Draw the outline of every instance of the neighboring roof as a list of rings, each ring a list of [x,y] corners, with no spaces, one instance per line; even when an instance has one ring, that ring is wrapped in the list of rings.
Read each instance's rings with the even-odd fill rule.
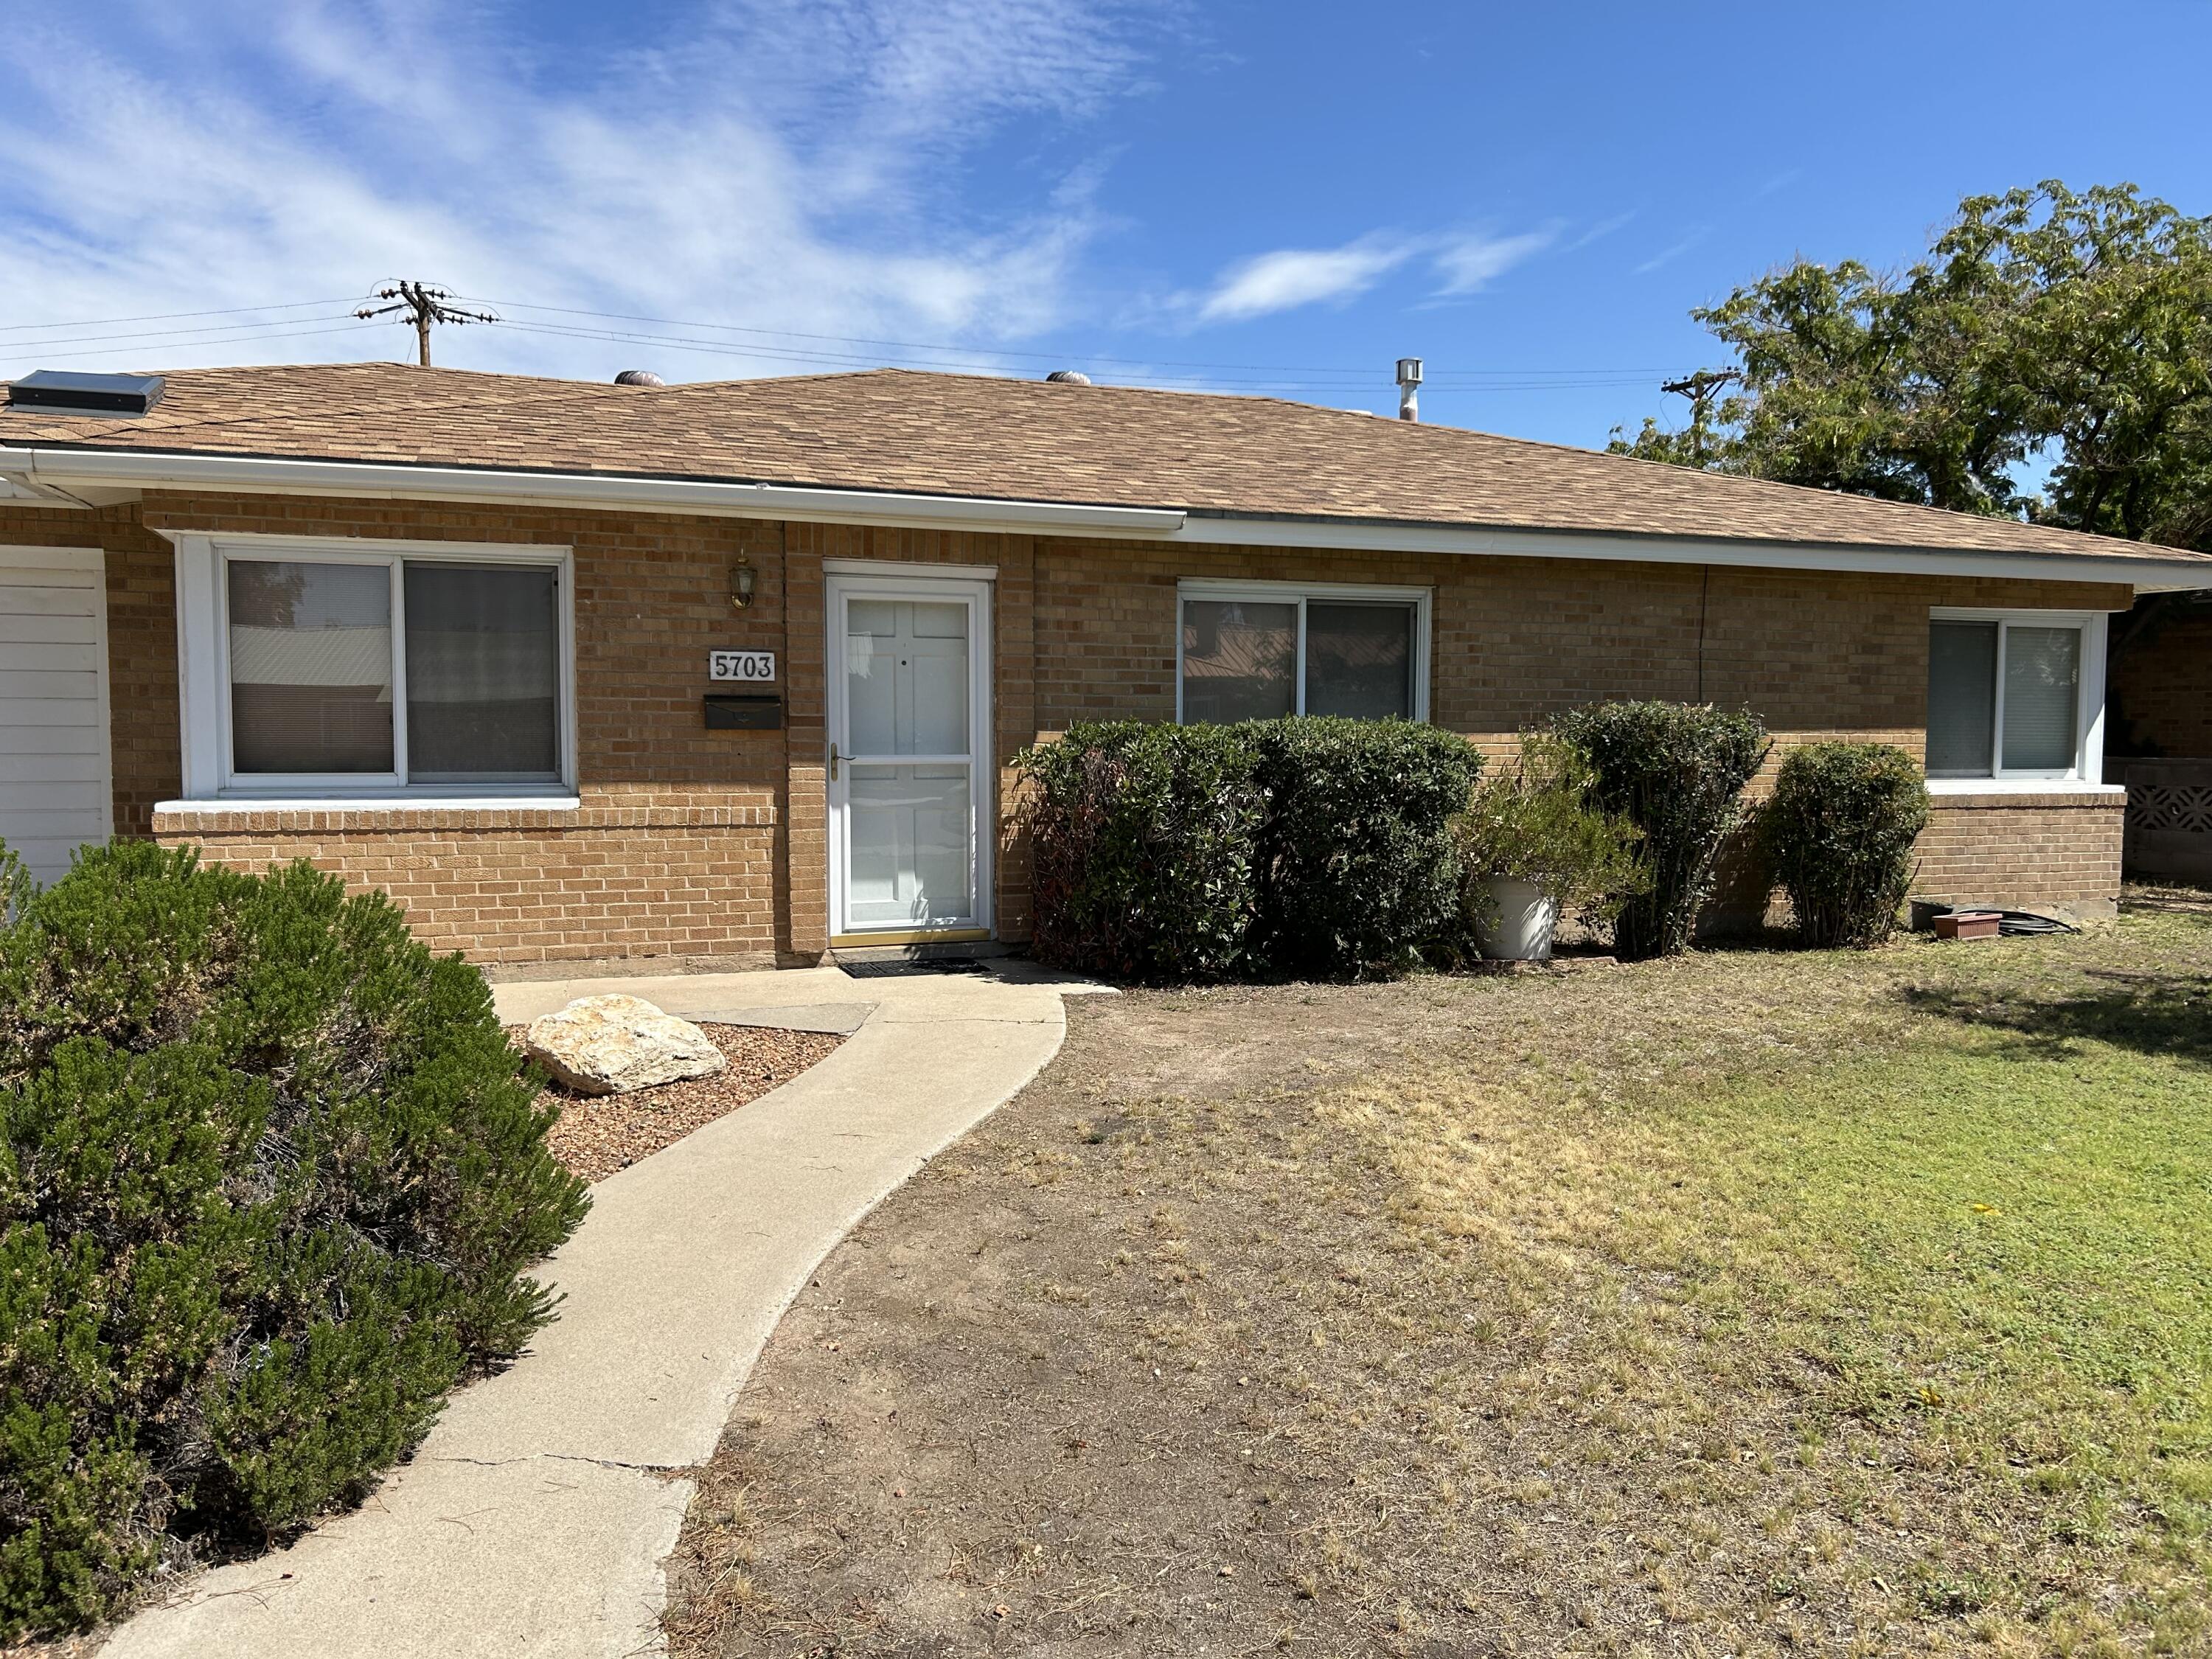
[[[135,420],[0,410],[0,444],[714,480],[1180,510],[1193,513],[2020,554],[2201,558],[2117,539],[1690,470],[1584,450],[1267,398],[886,370],[646,388],[368,363],[172,372],[158,408]]]

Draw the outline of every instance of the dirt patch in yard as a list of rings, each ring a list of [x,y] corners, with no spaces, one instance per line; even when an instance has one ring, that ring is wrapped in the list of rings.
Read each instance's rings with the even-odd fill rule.
[[[556,1106],[561,1115],[546,1138],[549,1149],[569,1170],[593,1184],[795,1078],[833,1052],[843,1040],[837,1035],[704,1023],[699,1027],[728,1059],[727,1067],[714,1074],[611,1096],[587,1096],[550,1084],[539,1100]],[[524,1026],[509,1028],[519,1046]]]
[[[1991,1188],[1936,1196],[1946,1236],[1899,1285],[1881,1277],[1893,1240],[1857,1256],[1829,1241],[1816,1179],[1796,1220],[1793,1101],[1832,1091],[1815,1127],[1844,1121],[1886,1088],[1913,1111],[1921,1048],[2005,1089],[2033,1063],[2067,1088],[2140,1058],[2024,1059],[2006,1024],[1960,1014],[2069,998],[2096,974],[2212,969],[2212,930],[2195,917],[2148,916],[2067,939],[1959,946],[1914,941],[1869,956],[1741,951],[1569,975],[1073,999],[1067,1048],[1035,1085],[889,1200],[836,1252],[778,1329],[702,1481],[672,1566],[669,1632],[678,1656],[1296,1653],[2130,1652],[2203,1639],[2201,1558],[2160,1528],[2147,1488],[2090,1479],[2067,1436],[2102,1419],[2106,1395],[2056,1393],[2007,1418],[1976,1390],[1990,1342],[2039,1343],[2042,1328],[1957,1331],[1912,1300],[1918,1281],[1962,1270],[2017,1201]],[[1897,1160],[1856,1144],[1802,1152],[1804,1169]],[[1780,1114],[1775,1151],[1729,1164],[1738,1134]],[[1748,1103],[1711,1121],[1679,1103],[1706,1094]]]

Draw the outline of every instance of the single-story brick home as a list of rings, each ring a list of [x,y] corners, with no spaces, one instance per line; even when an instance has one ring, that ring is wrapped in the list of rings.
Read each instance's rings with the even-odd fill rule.
[[[674,386],[592,384],[361,363],[18,381],[0,425],[0,833],[52,877],[77,844],[113,833],[198,844],[209,858],[252,866],[297,854],[397,897],[429,941],[514,968],[602,958],[796,963],[856,944],[1024,937],[1030,895],[1008,757],[1084,718],[1228,719],[1299,711],[1427,719],[1504,753],[1519,730],[1569,707],[1614,696],[1694,699],[1753,708],[1785,743],[1836,735],[1898,743],[1926,760],[1936,811],[1923,844],[1922,892],[2035,907],[2108,905],[2118,888],[2124,792],[2104,781],[2101,758],[2106,619],[2146,592],[2212,586],[2212,558],[1277,400],[890,371]]]

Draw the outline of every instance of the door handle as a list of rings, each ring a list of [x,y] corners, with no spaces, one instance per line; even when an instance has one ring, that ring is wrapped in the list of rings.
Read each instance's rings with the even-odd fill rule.
[[[836,781],[839,778],[840,755],[837,744],[833,741],[830,746],[829,766],[829,776],[831,781]]]

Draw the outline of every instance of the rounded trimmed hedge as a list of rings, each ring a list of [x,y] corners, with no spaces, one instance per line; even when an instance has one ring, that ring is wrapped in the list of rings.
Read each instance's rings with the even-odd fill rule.
[[[1403,721],[1307,716],[1252,723],[1253,735],[1268,805],[1259,849],[1261,955],[1273,972],[1295,976],[1338,978],[1397,971],[1413,964],[1433,940],[1459,924],[1461,885],[1455,819],[1465,812],[1484,757],[1463,738],[1434,727]]]
[[[1674,954],[1687,948],[1699,910],[1712,891],[1720,848],[1743,820],[1742,791],[1764,761],[1770,746],[1765,726],[1750,711],[1723,711],[1711,706],[1659,702],[1625,702],[1600,704],[1569,712],[1553,721],[1553,729],[1588,756],[1594,771],[1593,801],[1604,811],[1622,815],[1643,834],[1639,856],[1650,879],[1648,890],[1628,896],[1613,920],[1614,947],[1618,955],[1632,960]]]
[[[1480,754],[1457,736],[1406,721],[1297,717],[1227,726],[1085,723],[1018,757],[1031,791],[1027,810],[1036,875],[1033,949],[1041,959],[1110,977],[1155,984],[1294,975],[1347,977],[1402,969],[1458,924],[1458,862],[1451,829],[1482,766]]]
[[[1813,744],[1790,750],[1778,769],[1774,794],[1761,811],[1760,840],[1774,877],[1790,899],[1801,940],[1808,945],[1869,947],[1891,936],[1917,867],[1911,854],[1929,812],[1924,775],[1910,753],[1892,745],[1837,741]]]
[[[1041,960],[1115,979],[1151,983],[1223,980],[1245,970],[1259,905],[1258,837],[1267,802],[1259,779],[1259,752],[1249,727],[1119,723],[1079,723],[1055,741],[1025,750],[1016,763],[1034,790],[1026,810],[1032,841],[1034,903],[1032,950]]]
[[[471,1371],[510,1358],[552,1316],[551,1297],[522,1271],[574,1231],[588,1199],[544,1146],[551,1119],[503,1034],[482,975],[457,957],[433,958],[381,893],[347,898],[340,883],[301,863],[258,878],[198,863],[192,852],[129,842],[86,854],[54,887],[24,900],[0,939],[0,1636],[78,1626],[118,1612],[156,1565],[252,1547],[357,1499],[427,1431],[447,1392]]]

